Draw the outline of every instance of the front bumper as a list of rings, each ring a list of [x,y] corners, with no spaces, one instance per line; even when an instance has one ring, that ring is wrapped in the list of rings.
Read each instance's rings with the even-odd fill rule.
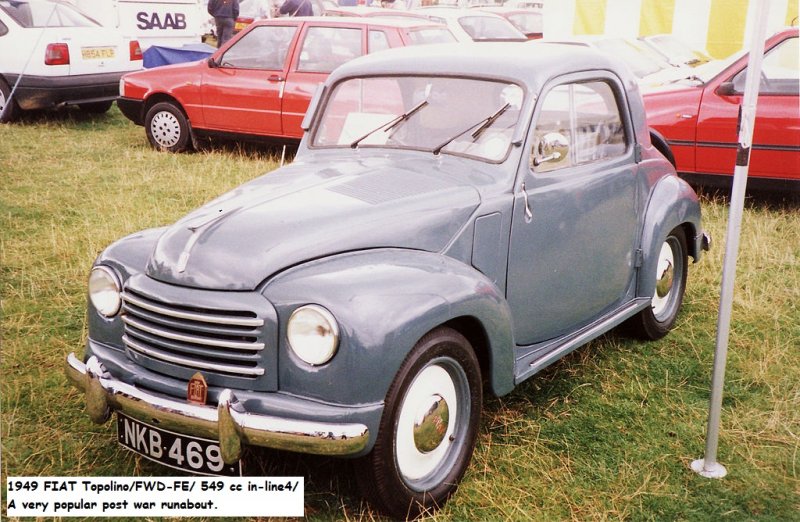
[[[366,425],[355,423],[328,423],[287,419],[248,412],[230,389],[221,392],[217,407],[191,404],[156,395],[115,379],[94,355],[84,364],[73,354],[69,354],[66,361],[66,374],[72,384],[85,392],[87,413],[94,422],[101,424],[109,420],[112,410],[120,411],[129,416],[164,429],[219,441],[223,460],[230,464],[240,459],[243,445],[253,445],[300,452],[327,455],[354,455],[364,450],[369,440],[369,431]]]

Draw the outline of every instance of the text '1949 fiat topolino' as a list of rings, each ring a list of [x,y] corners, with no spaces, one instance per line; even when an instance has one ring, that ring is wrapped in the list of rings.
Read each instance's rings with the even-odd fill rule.
[[[636,82],[623,64],[589,49],[500,43],[475,46],[444,45],[393,50],[360,58],[337,69],[317,92],[304,121],[305,134],[293,163],[234,189],[169,226],[142,231],[117,241],[99,255],[89,275],[88,337],[83,358],[69,354],[66,368],[70,380],[85,393],[89,417],[103,423],[116,411],[120,443],[151,459],[199,473],[236,473],[243,448],[249,445],[352,458],[364,495],[387,514],[405,518],[441,506],[454,491],[470,461],[477,436],[484,390],[500,397],[562,356],[624,322],[644,338],[659,339],[672,328],[684,297],[689,257],[697,261],[708,244],[697,197],[659,150],[666,146],[650,136]],[[129,434],[144,431],[157,443],[138,444]],[[193,442],[194,456],[188,463],[178,450]]]

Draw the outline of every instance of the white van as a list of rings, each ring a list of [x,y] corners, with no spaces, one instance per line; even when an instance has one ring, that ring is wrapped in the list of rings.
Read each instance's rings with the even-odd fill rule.
[[[74,5],[106,27],[116,27],[123,35],[132,37],[139,41],[143,50],[153,45],[179,46],[189,43],[201,43],[202,35],[210,32],[209,20],[204,0],[70,0]]]

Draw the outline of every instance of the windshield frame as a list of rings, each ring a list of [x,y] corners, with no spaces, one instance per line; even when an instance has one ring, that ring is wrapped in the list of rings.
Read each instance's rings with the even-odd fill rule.
[[[313,120],[313,126],[308,132],[307,148],[311,150],[341,150],[356,151],[363,149],[409,151],[430,154],[434,157],[445,155],[460,157],[492,164],[501,164],[506,162],[514,149],[518,147],[521,143],[520,135],[527,130],[526,118],[525,114],[530,110],[530,93],[526,86],[517,79],[504,77],[455,74],[430,74],[406,72],[387,74],[367,74],[345,77],[340,79],[325,89],[324,97],[317,106]],[[504,153],[501,157],[494,158],[450,150],[446,147],[434,155],[433,152],[441,143],[438,139],[424,148],[417,146],[359,143],[355,149],[351,147],[351,142],[332,144],[318,144],[318,136],[326,112],[338,89],[344,83],[355,80],[365,80],[387,78],[419,78],[465,80],[482,81],[515,86],[519,88],[522,97],[518,105],[518,117],[512,129],[511,135]],[[475,128],[482,122],[476,121]],[[484,116],[491,116],[491,111]],[[463,130],[459,128],[456,132]]]

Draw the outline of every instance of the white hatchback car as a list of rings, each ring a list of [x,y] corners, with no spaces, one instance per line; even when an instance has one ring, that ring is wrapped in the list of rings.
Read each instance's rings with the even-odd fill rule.
[[[67,105],[76,105],[88,112],[102,113],[109,109],[118,95],[120,78],[124,73],[142,68],[142,53],[138,41],[121,36],[114,30],[102,26],[63,0],[0,0],[0,118],[0,122],[12,121],[19,116],[20,110],[51,108]]]
[[[526,35],[519,30],[505,18],[496,14],[470,9],[448,6],[414,8],[411,12],[423,15],[430,20],[446,25],[454,35],[458,41],[467,42],[512,41],[527,41]]]

